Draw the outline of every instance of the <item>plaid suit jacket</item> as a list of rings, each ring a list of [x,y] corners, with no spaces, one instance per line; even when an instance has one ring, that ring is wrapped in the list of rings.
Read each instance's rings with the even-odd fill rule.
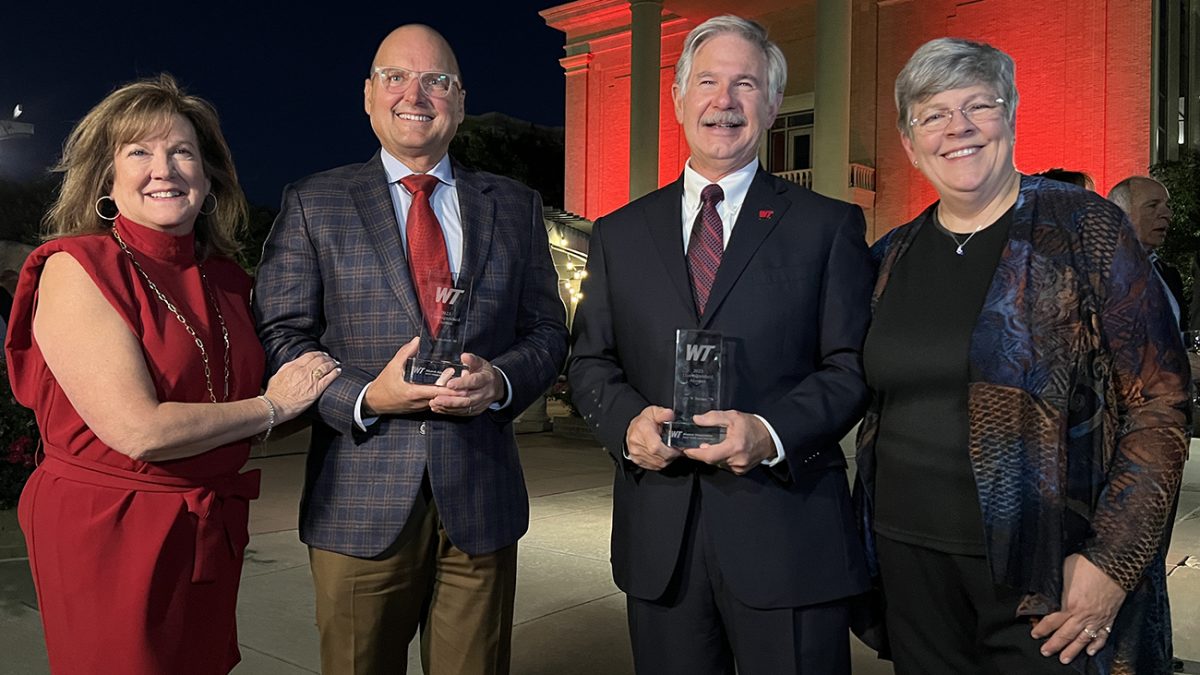
[[[512,544],[528,529],[528,501],[511,421],[548,388],[560,370],[566,353],[565,311],[560,298],[538,193],[510,179],[453,165],[464,231],[462,276],[473,280],[465,349],[489,360],[509,377],[513,401],[507,408],[467,419],[426,413],[382,417],[364,433],[354,422],[354,408],[362,388],[373,380],[403,344],[419,333],[422,317],[412,282],[379,153],[366,162],[312,175],[285,188],[282,209],[265,244],[252,303],[271,372],[308,350],[324,350],[340,361],[344,370],[314,406],[315,417],[300,513],[300,538],[310,546],[360,557],[376,556],[394,542],[408,518],[425,472],[450,540],[468,554],[488,553]]]

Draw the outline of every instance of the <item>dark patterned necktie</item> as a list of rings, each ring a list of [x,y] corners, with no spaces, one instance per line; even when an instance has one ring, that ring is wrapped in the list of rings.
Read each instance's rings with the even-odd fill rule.
[[[426,174],[411,174],[400,181],[414,198],[407,214],[406,225],[409,270],[418,298],[426,325],[432,336],[437,337],[443,313],[437,300],[439,286],[450,289],[453,285],[444,235],[430,202],[430,197],[440,181],[436,177]]]
[[[716,184],[710,184],[701,191],[701,207],[693,226],[688,245],[687,254],[691,281],[698,314],[702,316],[723,254],[723,225],[716,206],[724,197],[722,188]]]

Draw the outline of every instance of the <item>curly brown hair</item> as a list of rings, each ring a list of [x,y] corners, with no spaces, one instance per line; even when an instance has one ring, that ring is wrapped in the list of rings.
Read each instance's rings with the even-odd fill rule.
[[[63,180],[57,197],[43,220],[44,238],[51,239],[67,236],[107,232],[111,225],[96,213],[96,200],[108,195],[112,187],[115,154],[118,146],[143,139],[168,127],[175,114],[185,117],[194,127],[205,174],[211,181],[211,193],[216,199],[216,208],[210,215],[200,214],[194,226],[197,257],[202,260],[215,253],[235,260],[240,248],[238,237],[248,218],[248,208],[239,183],[229,148],[221,132],[219,119],[214,107],[207,100],[185,93],[170,74],[163,74],[120,86],[87,113],[74,128],[65,142],[61,159],[52,170],[63,174]]]

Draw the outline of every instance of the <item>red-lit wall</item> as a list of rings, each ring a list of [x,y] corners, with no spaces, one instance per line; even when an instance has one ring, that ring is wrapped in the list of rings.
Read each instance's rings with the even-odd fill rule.
[[[1029,174],[1053,167],[1088,171],[1102,193],[1127,175],[1145,173],[1149,164],[1151,41],[1151,8],[1149,0],[1055,0],[1035,3],[1012,0],[921,0],[886,4],[879,7],[878,26],[877,157],[876,234],[907,221],[937,197],[922,175],[909,163],[899,144],[893,97],[894,78],[913,51],[927,40],[946,35],[986,41],[1014,57],[1019,100],[1015,151],[1017,168]]]
[[[580,172],[585,176],[578,188],[566,190],[564,208],[592,220],[621,207],[629,201],[630,56],[628,31],[591,41],[591,54],[587,73],[574,77],[587,83],[572,86],[572,78],[568,76],[567,103],[567,173]],[[686,142],[676,121],[670,91],[674,76],[674,67],[690,24],[665,23],[660,75],[659,142],[659,184],[664,185],[678,176],[688,155]],[[586,118],[586,131],[581,135],[571,132],[572,120]],[[586,107],[585,116],[577,111]]]
[[[1017,116],[1016,159],[1019,170],[1031,173],[1057,166],[1089,172],[1102,192],[1127,175],[1145,173],[1149,162],[1151,31],[1151,0],[846,0],[854,3],[851,161],[875,165],[877,172],[872,234],[877,236],[908,220],[937,197],[922,175],[909,164],[899,143],[892,92],[895,76],[917,46],[934,37],[952,35],[990,42],[1015,57],[1020,103]],[[551,24],[567,33],[567,44],[587,44],[586,52],[562,59],[567,79],[565,208],[593,220],[627,203],[629,190],[629,10],[625,2],[586,0],[552,9]],[[762,20],[789,57],[789,96],[811,90],[814,66],[810,46],[815,0],[797,0],[789,6],[774,2],[766,14],[761,7],[769,0],[665,0],[660,99],[659,184],[676,179],[689,153],[669,100],[673,68],[687,30],[715,13],[731,12]]]

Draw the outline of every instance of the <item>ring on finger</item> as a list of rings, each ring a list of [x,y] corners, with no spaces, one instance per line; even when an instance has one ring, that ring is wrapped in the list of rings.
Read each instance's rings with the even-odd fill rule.
[[[1112,627],[1111,625],[1107,625],[1102,628],[1102,630],[1107,634],[1111,634],[1112,632]]]
[[[321,367],[317,367],[312,370],[311,374],[312,378],[318,380],[322,378],[325,373]]]
[[[1079,636],[1081,638],[1086,636],[1088,640],[1094,640],[1099,636],[1099,632],[1088,627],[1084,627],[1082,631]]]

